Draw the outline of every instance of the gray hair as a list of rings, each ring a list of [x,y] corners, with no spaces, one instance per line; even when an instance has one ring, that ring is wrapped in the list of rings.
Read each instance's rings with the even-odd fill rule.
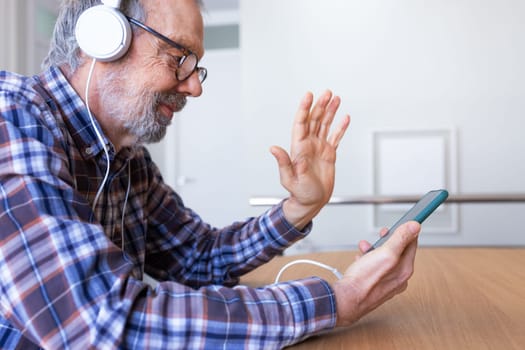
[[[74,73],[83,62],[75,35],[75,26],[80,15],[89,8],[101,4],[101,0],[62,0],[59,13],[50,44],[50,48],[47,56],[42,63],[42,68],[46,69],[52,66],[63,66],[70,74]],[[146,12],[140,0],[123,0],[119,9],[127,16],[132,17],[144,23],[146,20]],[[204,5],[202,0],[194,0],[202,10]],[[140,29],[136,28],[132,28],[134,36],[138,35]]]
[[[47,56],[42,63],[42,68],[46,69],[52,66],[63,66],[72,74],[83,62],[80,54],[80,50],[75,35],[75,26],[80,15],[89,8],[101,4],[100,0],[62,0],[59,13],[50,44],[50,48]],[[123,0],[119,9],[126,15],[135,18],[140,21],[145,21],[146,14],[140,0]],[[137,28],[133,28],[134,35],[136,35]]]

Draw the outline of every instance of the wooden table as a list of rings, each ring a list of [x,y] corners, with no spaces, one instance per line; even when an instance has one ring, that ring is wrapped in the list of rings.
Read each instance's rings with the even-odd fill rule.
[[[415,271],[407,290],[363,318],[352,327],[339,329],[311,338],[289,349],[304,349],[420,349],[493,349],[498,350],[525,349],[525,249],[479,248],[419,248],[416,259]],[[354,252],[329,252],[287,257],[279,257],[244,277],[241,283],[253,286],[260,286],[272,283],[279,269],[288,262],[300,258],[314,259],[336,267],[343,272],[346,265],[353,261]],[[310,265],[294,265],[283,274],[281,280],[300,278],[314,274],[333,281],[332,273]]]

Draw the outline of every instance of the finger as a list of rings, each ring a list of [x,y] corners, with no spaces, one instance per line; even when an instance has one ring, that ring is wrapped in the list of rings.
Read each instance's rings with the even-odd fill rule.
[[[310,115],[310,122],[309,131],[310,135],[314,135],[317,136],[319,132],[321,122],[326,111],[326,109],[330,102],[332,98],[332,93],[330,90],[326,90],[321,96],[318,100],[314,106]]]
[[[410,243],[400,257],[395,267],[390,273],[391,277],[397,284],[405,282],[409,280],[412,275],[414,271],[415,258],[417,250],[417,239]]]
[[[279,170],[280,180],[284,187],[287,188],[287,184],[290,182],[294,175],[293,165],[290,158],[288,154],[285,150],[278,146],[273,146],[269,149],[271,153],[277,161]]]
[[[409,257],[409,260],[413,262],[415,260],[415,256],[417,251],[418,241],[417,236],[416,239],[409,244],[405,250],[403,254],[403,256]]]
[[[365,254],[372,246],[372,244],[367,241],[363,240],[362,240],[358,243],[358,247],[361,253],[361,254]]]
[[[340,97],[337,96],[332,99],[328,105],[324,116],[321,121],[319,130],[318,134],[320,139],[326,139],[328,135],[330,128],[336,113],[340,105],[341,101]]]
[[[360,242],[359,243],[359,247],[360,249],[363,254],[367,253],[373,246],[374,245],[366,241],[362,241]],[[381,231],[379,233],[380,237],[384,237],[389,232],[388,228],[384,227],[383,228],[379,230]]]
[[[416,238],[405,250],[402,256],[401,267],[402,275],[405,280],[407,280],[412,276],[414,269],[415,260],[417,249],[418,243]]]
[[[361,276],[366,276],[366,278],[359,282],[364,289],[370,289],[387,278],[396,267],[398,258],[393,258],[394,254],[382,249],[377,249],[367,253],[371,245],[368,241],[363,240],[359,242],[359,250],[362,252],[356,258],[356,263],[350,266],[345,272],[345,276],[355,276],[357,274]]]
[[[294,126],[292,130],[292,143],[302,140],[308,136],[309,130],[309,119],[310,111],[313,101],[313,94],[309,91],[303,98],[296,113],[294,121]]]
[[[408,285],[408,280],[402,280],[398,278],[399,279],[392,279],[381,281],[383,282],[381,286],[383,289],[393,296],[394,296],[401,293],[407,289]]]
[[[409,221],[396,229],[391,237],[387,240],[383,246],[384,247],[391,250],[395,255],[401,256],[409,245],[416,240],[421,228],[420,224],[414,221]]]
[[[385,286],[389,286],[396,294],[400,293],[406,289],[409,281],[414,272],[415,249],[407,256],[401,256],[401,257],[396,267],[388,273],[388,277],[383,280]],[[416,245],[415,242],[408,246],[415,248]]]
[[[396,294],[400,294],[404,292],[408,287],[408,282],[406,281],[402,283],[401,282],[401,286],[400,284],[397,289],[394,291]]]
[[[337,148],[346,131],[347,130],[351,120],[349,115],[346,115],[341,122],[338,127],[333,134],[329,136],[328,142],[335,148]]]

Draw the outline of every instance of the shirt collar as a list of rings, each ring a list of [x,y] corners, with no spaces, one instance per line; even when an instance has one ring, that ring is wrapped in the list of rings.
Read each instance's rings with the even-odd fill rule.
[[[38,77],[52,97],[54,99],[65,125],[82,155],[86,159],[96,156],[104,150],[95,132],[93,125],[101,131],[100,125],[95,118],[91,121],[87,108],[84,102],[70,84],[62,72],[58,67],[53,66],[41,73]],[[115,154],[114,147],[102,132],[101,133],[102,139],[107,147],[112,159]]]

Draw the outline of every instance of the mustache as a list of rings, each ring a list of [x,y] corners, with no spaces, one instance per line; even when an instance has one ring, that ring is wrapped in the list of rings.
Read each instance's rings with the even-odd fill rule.
[[[171,106],[175,112],[179,112],[180,111],[186,106],[187,102],[187,98],[185,95],[181,94],[156,93],[155,96],[155,106],[157,106],[162,103]]]

